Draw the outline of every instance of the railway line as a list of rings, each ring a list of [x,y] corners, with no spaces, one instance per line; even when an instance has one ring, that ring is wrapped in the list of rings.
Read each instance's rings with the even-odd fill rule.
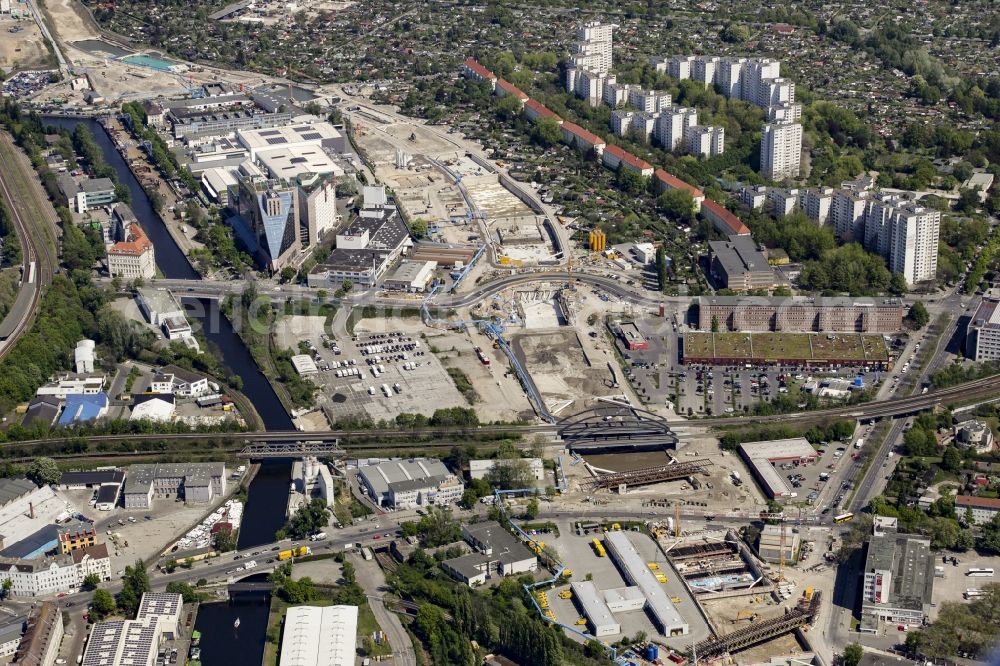
[[[43,238],[39,239],[25,217],[30,214],[30,200],[36,205],[40,204],[37,194],[33,189],[35,183],[25,182],[21,154],[10,155],[12,149],[18,153],[5,132],[0,139],[0,156],[9,167],[0,171],[0,191],[11,215],[23,250],[22,280],[20,290],[30,294],[27,304],[20,292],[8,316],[20,317],[10,328],[0,347],[0,360],[5,357],[29,328],[38,312],[43,287],[51,283],[54,263],[52,250]],[[16,198],[12,195],[16,191],[21,195]],[[15,178],[21,182],[11,183]]]
[[[0,445],[0,449],[16,447],[28,448],[76,443],[83,437],[91,444],[127,442],[137,444],[170,441],[236,442],[240,448],[255,442],[290,443],[306,441],[327,442],[336,440],[347,450],[384,449],[391,440],[403,440],[409,446],[425,449],[450,447],[458,441],[478,440],[485,442],[533,434],[555,434],[559,425],[526,424],[522,425],[498,425],[439,427],[407,430],[391,429],[314,431],[264,431],[166,434],[135,434],[73,435],[25,440]],[[754,425],[770,422],[799,425],[844,418],[859,420],[890,418],[913,414],[953,401],[970,402],[982,397],[993,398],[1000,392],[1000,374],[925,394],[833,409],[749,418],[736,417],[712,419],[666,421],[670,426],[687,428],[722,428]]]

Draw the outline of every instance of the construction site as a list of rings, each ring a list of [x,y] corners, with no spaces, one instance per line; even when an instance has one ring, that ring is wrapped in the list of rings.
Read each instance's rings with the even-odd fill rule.
[[[821,592],[812,587],[800,588],[790,567],[780,562],[776,568],[763,562],[746,542],[733,529],[682,535],[680,510],[674,519],[654,527],[658,543],[665,553],[672,568],[690,592],[711,626],[715,637],[698,642],[695,648],[700,659],[712,659],[740,652],[736,663],[747,663],[773,655],[799,652],[809,646],[798,632],[812,623],[818,609]]]
[[[515,268],[521,266],[558,264],[562,251],[551,223],[528,193],[529,187],[505,176],[499,165],[465,149],[459,140],[437,134],[418,123],[398,121],[369,110],[359,110],[354,125],[356,145],[373,169],[375,176],[392,190],[405,217],[410,220],[422,220],[427,223],[427,240],[451,247],[489,245],[492,259],[499,266]]]

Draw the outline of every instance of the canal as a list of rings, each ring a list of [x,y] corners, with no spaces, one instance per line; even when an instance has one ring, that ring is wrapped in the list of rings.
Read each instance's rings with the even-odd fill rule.
[[[255,593],[228,603],[203,604],[199,611],[196,627],[202,634],[202,662],[208,664],[228,665],[259,664],[263,655],[269,600]],[[243,379],[243,391],[254,405],[268,430],[291,430],[294,425],[267,379],[261,372],[229,321],[219,311],[217,302],[203,299],[182,299],[189,316],[201,322],[203,332],[211,349],[217,349],[226,368]],[[49,118],[45,122],[72,130],[81,122],[90,129],[107,162],[116,172],[131,194],[130,206],[155,248],[157,266],[164,277],[172,279],[199,279],[199,276],[153,209],[149,199],[103,127],[93,119]],[[273,541],[274,534],[284,523],[291,467],[289,460],[264,462],[251,484],[239,537],[240,550]],[[233,625],[238,617],[241,623],[237,629]]]

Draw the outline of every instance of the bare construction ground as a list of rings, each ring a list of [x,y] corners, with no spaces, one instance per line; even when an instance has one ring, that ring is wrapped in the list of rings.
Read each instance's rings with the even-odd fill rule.
[[[50,57],[40,30],[35,22],[29,18],[14,18],[10,14],[0,16],[0,69],[9,73],[23,70],[46,69],[51,67],[53,63]]]
[[[491,349],[491,340],[477,330],[467,334],[434,330],[428,330],[425,335],[429,345],[438,350],[436,354],[446,368],[453,368],[465,374],[479,398],[474,405],[481,420],[532,420],[535,415],[514,373],[510,372],[507,360],[499,350]],[[489,367],[483,365],[477,358],[474,349],[478,345],[491,360]]]
[[[601,396],[613,391],[609,387],[609,373],[602,361],[594,364],[589,363],[575,331],[569,329],[542,333],[522,333],[515,336],[513,345],[516,353],[530,374],[543,398],[550,408],[558,411],[558,416],[566,416],[583,410],[591,405],[595,396]]]

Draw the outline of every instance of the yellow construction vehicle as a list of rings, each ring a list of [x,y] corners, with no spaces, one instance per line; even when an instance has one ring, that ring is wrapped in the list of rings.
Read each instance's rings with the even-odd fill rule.
[[[653,571],[657,571],[659,568],[658,564],[655,562],[649,562],[647,565],[649,569]]]
[[[572,592],[568,590],[559,593],[559,597],[562,599],[571,599],[572,597]]]
[[[659,572],[655,573],[656,578],[659,582],[664,584],[668,582],[668,581],[667,577],[663,574]]]
[[[586,618],[582,617],[581,617],[574,623],[578,626],[583,626],[587,624],[587,622]]]
[[[622,529],[621,528],[620,524],[616,522],[612,524],[611,529],[615,531],[619,531]]]
[[[807,601],[811,601],[814,594],[814,589],[811,585],[805,588],[803,594],[803,598]]]
[[[571,578],[573,574],[573,571],[569,569],[564,569],[561,574],[561,577],[566,578]]]
[[[676,604],[681,602],[682,601],[680,597],[676,596],[672,596],[670,599],[672,603]]]

